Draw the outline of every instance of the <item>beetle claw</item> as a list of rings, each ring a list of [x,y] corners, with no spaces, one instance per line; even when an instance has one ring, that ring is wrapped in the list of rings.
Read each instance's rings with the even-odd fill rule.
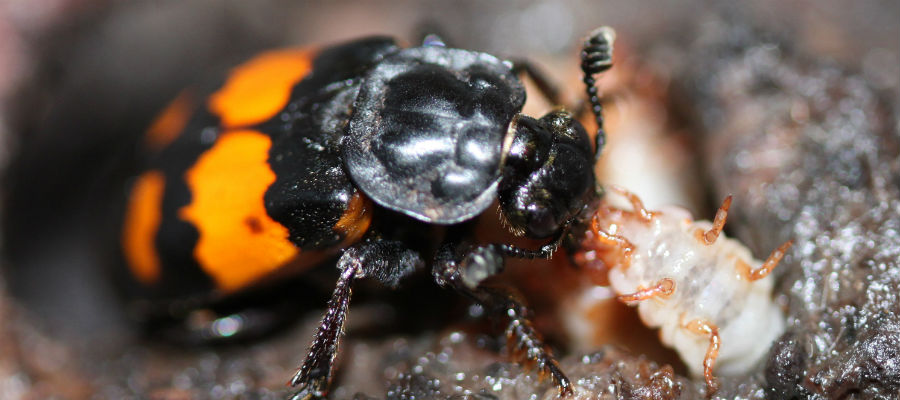
[[[327,392],[321,390],[321,385],[313,383],[303,387],[298,391],[293,393],[289,399],[290,400],[313,400],[324,399]]]

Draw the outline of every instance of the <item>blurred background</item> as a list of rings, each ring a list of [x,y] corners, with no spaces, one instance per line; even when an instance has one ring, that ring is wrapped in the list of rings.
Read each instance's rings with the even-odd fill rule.
[[[177,350],[140,339],[109,282],[122,195],[135,170],[134,156],[138,139],[151,119],[180,89],[214,71],[221,71],[262,49],[285,45],[334,43],[371,34],[387,34],[414,45],[428,32],[438,32],[451,46],[534,60],[566,89],[565,97],[573,102],[582,95],[577,55],[582,35],[603,24],[617,30],[616,69],[599,83],[608,103],[610,144],[600,170],[602,182],[620,182],[645,197],[651,206],[676,203],[708,219],[720,199],[698,130],[711,123],[688,94],[701,90],[678,78],[726,55],[697,52],[697,43],[714,40],[707,35],[741,35],[778,44],[785,60],[809,60],[789,68],[827,65],[862,81],[895,114],[900,95],[900,3],[893,0],[840,1],[764,0],[749,2],[682,1],[603,2],[591,1],[367,1],[363,2],[223,1],[0,0],[0,167],[2,171],[2,272],[0,283],[0,399],[65,398],[275,398],[308,342],[308,327],[276,338],[276,344],[256,343],[251,357],[242,355],[241,349],[207,349],[169,359]],[[630,333],[613,330],[596,336],[597,346],[613,341],[684,371],[666,350],[645,350],[630,340],[653,341],[652,331],[629,340]],[[358,389],[382,398],[384,390],[372,382],[339,392],[349,397]],[[567,333],[549,333],[562,347],[585,352],[591,344],[565,345]],[[616,312],[603,318],[635,325],[635,317]],[[561,295],[553,292],[530,299],[539,306]],[[531,101],[528,112],[540,115],[549,105]],[[765,236],[765,232],[750,232],[743,239]],[[318,319],[318,310],[300,325]],[[564,317],[548,318],[552,326]]]

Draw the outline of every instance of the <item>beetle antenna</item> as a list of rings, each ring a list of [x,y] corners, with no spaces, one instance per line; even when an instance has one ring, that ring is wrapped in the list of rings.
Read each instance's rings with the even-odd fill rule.
[[[601,104],[593,75],[606,71],[612,66],[613,43],[615,38],[615,32],[612,28],[604,26],[592,31],[584,41],[581,54],[581,67],[585,75],[583,79],[591,108],[598,128],[595,138],[595,160],[599,157],[601,150],[605,144],[606,136],[604,128]]]

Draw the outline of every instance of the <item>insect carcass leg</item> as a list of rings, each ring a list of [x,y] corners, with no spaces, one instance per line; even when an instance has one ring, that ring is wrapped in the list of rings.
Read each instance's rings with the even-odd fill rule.
[[[713,227],[706,231],[699,229],[695,232],[698,240],[707,245],[712,245],[717,239],[724,227],[727,217],[728,211],[732,202],[732,196],[728,195],[724,200],[722,204],[717,211],[713,223]]]
[[[764,278],[770,274],[778,264],[792,245],[792,241],[789,240],[773,251],[766,260],[759,268],[753,269],[745,262],[739,259],[736,263],[738,270],[742,277],[752,282]]]
[[[675,290],[675,281],[670,278],[663,278],[654,285],[648,288],[641,289],[636,292],[629,294],[625,294],[617,296],[618,300],[627,303],[646,300],[659,296],[664,297],[670,296]]]
[[[713,374],[713,370],[721,343],[717,325],[707,320],[701,319],[695,319],[688,322],[684,327],[694,333],[702,335],[708,335],[710,339],[710,343],[707,349],[703,364],[704,368],[703,374],[707,385],[707,396],[710,396],[718,390],[718,381]]]

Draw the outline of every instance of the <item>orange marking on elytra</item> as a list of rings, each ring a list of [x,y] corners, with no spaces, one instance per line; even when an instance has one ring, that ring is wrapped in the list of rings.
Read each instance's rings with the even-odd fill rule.
[[[741,276],[745,279],[752,282],[766,277],[771,273],[781,260],[792,245],[792,241],[789,240],[773,251],[762,265],[756,269],[752,269],[747,263],[742,260],[736,261],[736,266]]]
[[[191,192],[192,202],[179,210],[178,216],[197,228],[199,236],[194,252],[194,256],[203,270],[215,281],[218,288],[225,292],[232,292],[242,288],[277,270],[299,254],[299,250],[288,240],[289,231],[269,216],[266,211],[263,198],[269,186],[276,178],[267,161],[271,138],[253,130],[227,132],[221,135],[211,149],[201,155],[196,162],[185,174],[185,179]]]
[[[264,229],[262,223],[258,217],[254,216],[247,216],[244,221],[247,226],[252,233],[256,234],[260,234],[264,232]]]
[[[333,227],[334,231],[341,233],[344,237],[341,247],[352,244],[359,240],[368,229],[371,223],[373,206],[372,201],[357,191],[351,198],[345,210],[339,219]]]
[[[190,90],[184,90],[173,100],[169,103],[150,125],[145,134],[144,141],[148,149],[155,150],[160,150],[164,148],[177,138],[184,128],[194,110],[194,93]]]
[[[293,86],[307,76],[311,71],[315,52],[308,49],[286,49],[265,52],[233,69],[223,87],[210,96],[208,104],[209,110],[220,117],[222,126],[226,128],[240,127],[262,122],[272,117],[283,108],[289,100]]]
[[[148,171],[138,177],[132,189],[128,202],[122,234],[122,243],[124,255],[134,277],[143,283],[149,285],[158,281],[160,274],[160,263],[155,242],[156,237],[162,217],[161,210],[165,187],[165,177],[160,171]]]

